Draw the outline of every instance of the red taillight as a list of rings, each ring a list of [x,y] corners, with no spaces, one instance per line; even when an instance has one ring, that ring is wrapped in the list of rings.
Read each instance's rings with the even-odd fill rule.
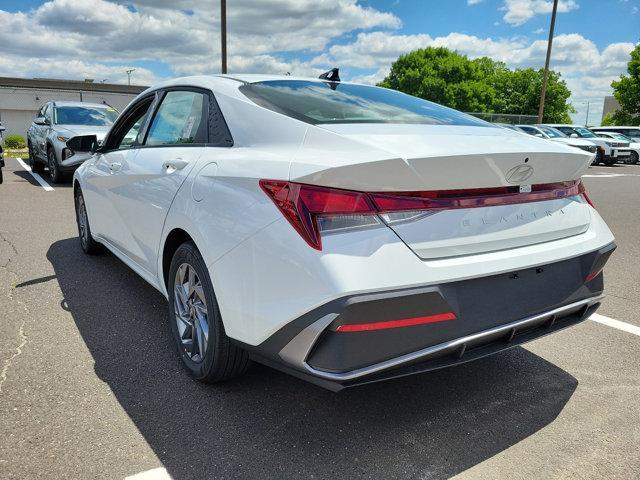
[[[501,187],[415,192],[406,192],[390,193],[382,192],[369,194],[379,212],[386,212],[414,210],[431,210],[471,208],[534,202],[563,198],[577,195],[583,192],[584,188],[579,181],[532,185],[531,192],[521,193],[518,187]]]
[[[404,327],[434,323],[454,320],[457,318],[455,314],[451,312],[436,314],[427,316],[407,318],[405,319],[356,324],[347,324],[339,325],[335,330],[339,332],[352,332],[371,331]]]
[[[518,186],[414,192],[377,192],[371,193],[354,191],[276,180],[263,180],[259,182],[262,189],[272,200],[290,223],[309,245],[318,250],[322,248],[318,217],[336,217],[342,215],[360,215],[373,216],[384,213],[420,210],[438,210],[495,206],[551,200],[581,195],[593,206],[586,195],[583,184],[579,181],[574,181],[532,185],[530,192],[521,192]]]
[[[362,214],[376,214],[365,193],[276,180],[260,180],[260,186],[274,202],[290,223],[309,245],[316,249],[321,250],[321,240],[318,226],[317,217],[321,215]]]

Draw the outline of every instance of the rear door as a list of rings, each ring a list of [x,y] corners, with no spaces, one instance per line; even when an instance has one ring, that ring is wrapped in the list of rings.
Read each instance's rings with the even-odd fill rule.
[[[178,88],[160,92],[159,104],[150,120],[143,144],[136,150],[135,155],[122,159],[121,165],[112,174],[114,179],[108,193],[119,222],[126,234],[120,239],[123,252],[150,273],[155,274],[157,269],[156,258],[164,222],[176,193],[202,154],[208,141],[208,127],[209,93],[198,89]]]

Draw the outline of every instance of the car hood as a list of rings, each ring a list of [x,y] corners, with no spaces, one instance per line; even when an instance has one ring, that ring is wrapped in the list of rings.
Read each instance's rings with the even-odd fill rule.
[[[70,138],[77,136],[90,135],[95,135],[99,141],[102,141],[105,137],[111,126],[97,126],[75,125],[57,125],[55,130],[59,135],[64,136]]]

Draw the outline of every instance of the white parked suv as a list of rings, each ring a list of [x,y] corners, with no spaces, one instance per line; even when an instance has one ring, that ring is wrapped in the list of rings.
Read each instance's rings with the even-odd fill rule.
[[[545,125],[517,125],[521,130],[531,135],[561,143],[589,152],[595,156],[597,152],[597,148],[596,144],[588,140],[577,138],[573,138],[566,135],[559,130]]]
[[[604,287],[602,269],[615,246],[613,234],[588,199],[580,179],[590,165],[593,154],[496,126],[460,112],[389,89],[340,82],[336,70],[328,80],[258,75],[200,76],[166,81],[140,94],[120,116],[99,148],[94,135],[69,139],[69,149],[94,152],[75,172],[73,182],[80,246],[89,254],[105,246],[167,298],[169,322],[179,355],[191,375],[204,382],[220,382],[245,372],[251,358],[334,390],[435,369],[479,358],[568,327],[588,318],[600,304]]]
[[[45,103],[37,113],[27,133],[27,140],[31,167],[34,172],[42,172],[47,165],[50,178],[53,183],[63,182],[88,156],[79,154],[66,146],[66,141],[75,136],[92,134],[97,136],[99,143],[103,140],[107,132],[118,115],[116,110],[106,104],[94,104],[85,102],[58,101]]]
[[[598,136],[604,138],[608,138],[619,141],[624,142],[629,142],[629,155],[624,159],[625,163],[632,164],[638,163],[640,156],[640,141],[636,142],[631,138],[624,135],[616,132],[602,131],[598,130],[596,132]]]
[[[603,131],[610,132],[614,132],[622,134],[630,138],[635,142],[640,142],[640,126],[603,126],[599,127],[594,127],[590,129],[595,133]]]
[[[597,145],[598,150],[594,164],[603,163],[609,166],[614,164],[621,160],[625,159],[620,157],[628,157],[628,142],[622,142],[601,138],[585,127],[578,125],[556,124],[545,124],[548,126],[555,128],[571,138],[581,138],[592,142]]]

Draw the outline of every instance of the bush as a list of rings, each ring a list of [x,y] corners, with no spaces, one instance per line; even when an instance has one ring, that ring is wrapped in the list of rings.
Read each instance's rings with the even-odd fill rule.
[[[12,135],[8,135],[5,140],[5,147],[8,149],[23,149],[27,147],[25,140],[21,135],[14,134]]]

